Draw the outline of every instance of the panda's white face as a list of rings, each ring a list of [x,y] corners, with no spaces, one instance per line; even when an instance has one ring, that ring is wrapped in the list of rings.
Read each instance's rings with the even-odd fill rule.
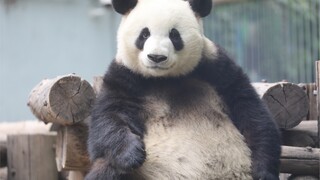
[[[201,22],[200,18],[197,18],[187,1],[179,0],[139,0],[135,8],[123,16],[118,33],[118,50],[116,60],[135,72],[142,74],[146,77],[155,76],[178,76],[187,74],[195,68],[199,62],[204,48],[205,38],[203,35]]]

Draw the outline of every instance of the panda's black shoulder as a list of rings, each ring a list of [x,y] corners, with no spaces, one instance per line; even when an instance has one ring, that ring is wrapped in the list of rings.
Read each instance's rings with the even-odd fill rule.
[[[141,75],[137,73],[136,73],[124,66],[124,65],[120,64],[119,64],[116,60],[112,61],[108,68],[108,69],[103,78],[102,91],[102,93],[111,92],[116,94],[123,93],[121,94],[126,94],[130,96],[139,96],[143,90],[146,85],[146,83],[145,78]]]
[[[233,85],[236,85],[241,86],[241,83],[247,86],[250,81],[248,77],[243,71],[241,67],[237,65],[234,61],[227,53],[224,49],[218,46],[217,47],[217,51],[215,55],[211,57],[207,57],[203,56],[197,67],[195,69],[193,73],[200,78],[206,81],[210,82],[210,84],[214,86],[217,90],[221,89],[222,90],[229,88]]]

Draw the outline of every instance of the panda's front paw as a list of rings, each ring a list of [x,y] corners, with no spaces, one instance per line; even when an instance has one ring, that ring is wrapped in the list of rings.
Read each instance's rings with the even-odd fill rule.
[[[253,175],[253,179],[256,180],[279,180],[279,176],[271,173],[269,172],[264,171],[260,171],[258,172],[254,172]]]
[[[141,138],[138,136],[132,133],[130,133],[126,141],[123,145],[122,151],[119,153],[120,152],[115,152],[116,156],[115,157],[116,164],[118,168],[122,169],[124,171],[128,171],[132,169],[140,167],[143,163],[146,157],[145,147],[143,142]]]

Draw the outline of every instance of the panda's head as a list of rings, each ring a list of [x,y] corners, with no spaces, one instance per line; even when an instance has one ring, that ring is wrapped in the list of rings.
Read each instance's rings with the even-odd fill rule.
[[[117,62],[122,64],[133,71],[141,74],[146,77],[163,77],[184,75],[192,71],[198,64],[202,56],[205,44],[205,39],[202,28],[201,18],[209,14],[212,7],[212,0],[122,0],[112,0],[113,5],[115,10],[123,16],[118,32],[118,50],[116,58]]]

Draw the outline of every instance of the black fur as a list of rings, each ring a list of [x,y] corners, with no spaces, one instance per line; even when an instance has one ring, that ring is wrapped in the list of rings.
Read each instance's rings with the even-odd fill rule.
[[[135,7],[137,3],[137,0],[112,0],[112,4],[116,12],[120,13],[121,14],[125,14]]]
[[[195,71],[195,74],[200,78],[212,84],[216,89],[227,105],[230,113],[230,117],[237,128],[244,136],[248,145],[252,152],[253,179],[272,180],[279,179],[279,161],[281,149],[280,135],[279,131],[272,118],[268,110],[258,96],[254,89],[251,85],[247,76],[243,73],[242,69],[235,64],[220,47],[217,59],[213,61],[205,60],[201,62]]]
[[[150,32],[148,28],[146,27],[142,29],[138,37],[135,42],[136,47],[141,50],[143,50],[144,46],[144,45],[146,41],[150,36]]]
[[[88,145],[90,156],[94,163],[91,171],[85,180],[108,179],[119,179],[131,170],[141,165],[145,159],[144,145],[142,139],[145,132],[144,124],[143,97],[151,87],[156,88],[167,87],[180,96],[185,98],[180,98],[170,97],[172,103],[184,104],[187,98],[182,93],[192,95],[183,86],[183,79],[190,78],[197,78],[210,83],[218,92],[226,104],[228,108],[229,115],[235,125],[244,136],[248,145],[252,151],[253,173],[254,180],[277,180],[279,175],[280,138],[279,132],[267,109],[260,99],[251,85],[248,78],[238,66],[220,49],[216,60],[203,59],[194,71],[190,74],[184,77],[176,78],[145,78],[138,74],[133,73],[128,69],[113,62],[104,78],[104,87],[93,109],[92,116],[92,121],[90,125]]]
[[[139,166],[144,162],[145,157],[144,144],[142,140],[144,132],[144,123],[140,113],[142,101],[140,97],[143,95],[144,86],[139,75],[136,75],[132,73],[126,68],[113,63],[110,67],[108,72],[104,78],[104,85],[92,111],[92,119],[89,128],[88,148],[91,160],[94,160],[93,169],[86,178],[88,180],[117,180],[121,174]],[[98,165],[94,165],[98,162]]]
[[[204,17],[210,14],[212,7],[212,0],[188,0],[191,6],[193,11],[197,13],[200,17]]]
[[[169,37],[176,51],[179,51],[183,49],[184,45],[183,41],[179,32],[177,29],[174,28],[170,31],[169,36]]]

